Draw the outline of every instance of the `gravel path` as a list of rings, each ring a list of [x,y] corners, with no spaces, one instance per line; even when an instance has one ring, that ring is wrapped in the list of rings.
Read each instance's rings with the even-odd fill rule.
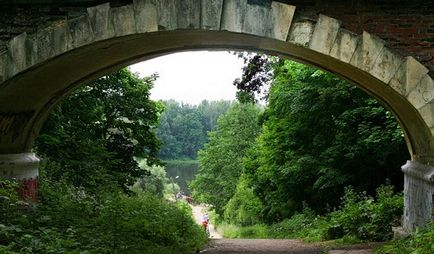
[[[320,254],[324,253],[337,254],[371,254],[372,252],[371,248],[367,245],[341,246],[343,247],[329,248],[325,247],[325,245],[304,243],[304,242],[298,240],[278,239],[223,239],[221,235],[217,232],[215,230],[212,224],[209,224],[210,236],[211,240],[207,247],[199,253],[210,254],[217,254],[242,253],[246,254],[251,253],[256,253],[279,254],[283,253],[296,254]],[[191,206],[194,218],[197,223],[201,225],[204,210],[204,206]]]
[[[322,253],[320,247],[313,245],[305,244],[300,241],[294,240],[261,239],[215,239],[210,242],[209,246],[204,250],[200,253],[213,254],[240,253],[265,253],[269,254],[286,253],[303,253],[318,254]]]
[[[324,253],[335,254],[372,254],[372,248],[368,245],[358,245],[329,248],[326,247],[320,243],[314,244],[305,243],[299,240],[273,239],[212,239],[206,248],[199,253],[208,254],[227,254],[232,253],[236,254],[241,253],[247,254],[248,253],[255,253],[280,254],[284,253],[295,254],[320,254]]]

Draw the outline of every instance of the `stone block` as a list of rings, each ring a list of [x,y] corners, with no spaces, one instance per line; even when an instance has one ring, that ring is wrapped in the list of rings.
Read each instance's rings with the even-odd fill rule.
[[[403,227],[407,232],[411,232],[418,228],[423,226],[432,219],[432,206],[434,190],[434,168],[431,166],[419,163],[415,161],[407,161],[407,163],[401,168],[404,173],[404,206]]]
[[[110,17],[110,6],[109,2],[104,4],[98,5],[94,7],[87,8],[87,12],[92,29],[94,34],[95,40],[103,40],[114,36],[114,31],[112,23]]]
[[[179,29],[199,29],[200,27],[201,13],[201,4],[202,0],[185,0],[183,1],[176,1],[177,27]]]
[[[71,50],[78,47],[83,46],[94,41],[94,37],[91,25],[87,15],[83,15],[76,18],[70,19],[66,22],[68,22],[69,33],[68,38],[68,50]]]
[[[336,37],[336,39],[332,48],[330,52],[330,56],[331,56],[342,61],[343,62],[348,63],[351,59],[354,53],[359,42],[359,36],[355,34],[344,29],[340,29]]]
[[[175,30],[177,27],[177,19],[176,0],[156,1],[158,0],[148,0],[148,1],[156,6],[157,12],[158,26],[158,30]]]
[[[167,0],[163,1],[155,0],[145,0],[146,4],[153,4],[156,8],[157,12],[158,26],[158,30],[163,31],[167,30],[186,29],[199,29],[200,27],[201,4],[201,0],[186,0],[182,1],[176,0]]]
[[[340,28],[341,21],[320,14],[313,33],[312,36],[309,47],[314,50],[324,54],[329,54],[332,48]]]
[[[312,21],[308,20],[303,20],[305,21],[298,21],[294,23],[293,24],[291,28],[288,40],[290,42],[301,46],[306,47],[308,46],[312,36],[314,28],[314,24]]]
[[[272,2],[270,6],[255,4],[250,4],[245,0],[240,1],[236,0],[226,0],[223,9],[223,17],[221,29],[234,32],[245,33],[272,38],[285,41],[287,39],[289,28],[290,28],[295,8],[294,6],[273,2]]]
[[[424,105],[420,108],[419,107],[418,111],[425,122],[429,128],[433,128],[434,126],[434,102],[431,102]]]
[[[214,1],[206,0],[202,0],[201,3],[201,27],[202,29],[213,30],[218,30],[220,29],[221,21],[223,6],[223,0],[212,0]]]
[[[245,17],[247,10],[247,0],[225,0],[224,2],[222,18],[221,23],[221,30],[227,30],[229,31],[241,33],[243,30],[243,25]]]
[[[27,44],[27,60],[31,66],[33,65],[63,53],[67,50],[68,41],[68,30],[66,22],[58,22],[50,27],[43,30],[38,30],[36,34],[28,39]]]
[[[288,37],[289,32],[294,15],[296,7],[294,6],[273,1],[271,7],[272,7],[273,17],[274,30],[273,33],[273,38],[284,41],[286,41]]]
[[[434,82],[431,77],[427,74],[422,79],[416,87],[408,94],[407,98],[413,106],[417,109],[421,108],[422,107],[426,104],[432,102],[434,99]]]
[[[17,36],[16,36],[10,40],[8,44],[8,48],[9,54],[12,60],[12,63],[10,67],[9,65],[9,71],[14,74],[25,69],[26,67],[26,46],[27,34],[23,33]]]
[[[134,10],[132,5],[127,5],[123,6],[114,8],[111,8],[110,15],[111,17],[114,30],[116,36],[123,36],[127,35],[134,34],[136,33],[136,29],[135,18]]]
[[[37,34],[41,32],[39,30],[37,33],[29,36],[28,37],[26,41],[26,61],[29,66],[32,66],[38,63],[39,63],[38,54],[38,46],[40,43],[38,40],[39,35]]]
[[[389,82],[403,62],[403,58],[389,49],[385,47],[375,61],[371,68],[370,73],[375,77],[387,84]]]
[[[158,26],[157,7],[149,1],[145,0],[134,0],[133,4],[134,8],[136,27],[138,33],[142,33],[158,31]]]
[[[6,75],[7,57],[8,59],[7,52],[8,51],[2,51],[4,52],[0,52],[0,83],[4,81],[7,78]]]
[[[373,65],[375,61],[383,49],[385,44],[384,41],[379,38],[364,31],[362,35],[361,41],[359,42],[355,52],[351,60],[350,59],[350,64],[356,67],[365,71],[369,72]]]
[[[426,67],[409,55],[401,65],[398,70],[395,74],[390,80],[389,85],[401,94],[407,96],[416,86],[420,81],[429,71]]]

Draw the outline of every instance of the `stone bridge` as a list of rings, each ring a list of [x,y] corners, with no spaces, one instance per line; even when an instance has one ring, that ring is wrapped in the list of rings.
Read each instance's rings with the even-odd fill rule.
[[[337,74],[364,90],[393,112],[403,131],[411,159],[402,167],[405,177],[405,197],[404,228],[410,231],[432,219],[432,207],[434,187],[434,83],[431,76],[434,72],[434,12],[434,4],[429,2],[386,1],[376,4],[366,4],[362,1],[335,1],[331,4],[324,1],[212,0],[120,0],[108,2],[92,0],[64,0],[60,1],[42,0],[16,0],[2,5],[0,12],[0,106],[0,176],[7,178],[17,177],[27,184],[26,195],[35,196],[36,192],[39,160],[31,151],[35,139],[50,110],[64,97],[77,87],[86,82],[122,67],[158,56],[178,51],[209,49],[236,49],[262,52],[312,65]]]

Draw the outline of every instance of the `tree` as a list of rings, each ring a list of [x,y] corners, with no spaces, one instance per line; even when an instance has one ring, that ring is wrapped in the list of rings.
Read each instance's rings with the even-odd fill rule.
[[[259,107],[252,104],[240,104],[236,103],[218,120],[217,130],[209,132],[209,141],[205,145],[204,149],[199,152],[199,171],[195,178],[190,185],[193,191],[193,196],[202,201],[212,205],[218,214],[223,215],[225,205],[234,194],[239,177],[242,171],[242,161],[246,151],[247,151],[260,131],[258,124],[258,118],[260,111]]]
[[[248,158],[245,162],[245,171],[251,187],[264,205],[263,216],[268,221],[278,221],[291,216],[296,211],[300,211],[305,204],[319,212],[324,212],[338,205],[345,186],[352,185],[358,190],[365,190],[374,195],[376,188],[388,179],[396,186],[402,187],[402,175],[399,169],[408,156],[402,133],[393,115],[382,107],[378,102],[347,82],[331,74],[309,67],[289,61],[282,61],[273,67],[274,78],[269,95],[269,104],[261,118],[263,122],[263,130],[255,145],[248,153]]]
[[[253,103],[261,99],[267,99],[268,95],[266,90],[272,78],[271,66],[268,55],[263,54],[243,53],[238,53],[239,57],[243,58],[245,66],[244,65],[243,70],[242,77],[234,80],[233,85],[235,85],[238,90],[236,96],[238,101],[242,103]]]
[[[145,170],[141,170],[133,157],[138,156],[146,159],[149,164],[159,163],[157,156],[160,144],[156,137],[154,130],[158,121],[158,117],[162,110],[162,105],[149,99],[150,91],[156,76],[141,79],[126,69],[122,69],[109,75],[100,78],[74,92],[52,111],[42,129],[35,148],[38,155],[45,159],[45,175],[54,180],[62,179],[76,186],[80,186],[96,188],[112,182],[125,189],[134,183],[136,178],[148,172]]]
[[[197,106],[186,104],[181,104],[172,100],[162,102],[165,104],[165,110],[161,116],[159,126],[157,130],[157,136],[161,139],[163,144],[159,156],[165,160],[196,159],[198,150],[202,149],[207,140],[207,132],[215,129],[217,120],[220,115],[227,111],[230,101],[213,101],[209,102],[205,100]]]

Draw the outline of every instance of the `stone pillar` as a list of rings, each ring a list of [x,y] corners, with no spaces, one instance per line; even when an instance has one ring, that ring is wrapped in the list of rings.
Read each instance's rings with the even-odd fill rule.
[[[404,208],[403,227],[405,231],[410,232],[414,231],[418,227],[425,225],[428,221],[432,219],[433,200],[434,190],[434,167],[422,164],[415,161],[409,161],[401,167],[404,174]]]
[[[18,154],[0,154],[0,178],[5,179],[17,179],[21,185],[18,191],[21,197],[26,200],[37,201],[38,181],[38,172],[39,160],[34,153],[20,153]]]

